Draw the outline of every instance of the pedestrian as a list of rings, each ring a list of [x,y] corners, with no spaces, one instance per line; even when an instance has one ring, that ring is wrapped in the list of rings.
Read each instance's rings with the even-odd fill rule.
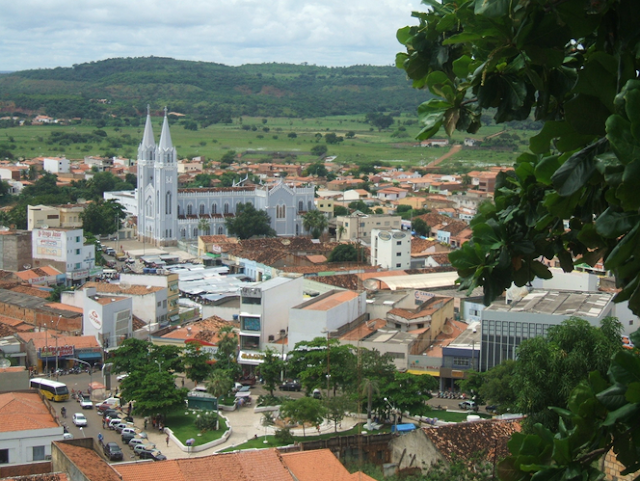
[[[148,421],[148,420],[145,416],[144,421],[144,428],[145,430],[147,429]]]
[[[166,436],[166,444],[168,448],[169,445],[169,440],[170,438],[168,433]]]
[[[185,384],[185,380],[183,376],[182,381],[182,386],[184,389]]]
[[[106,419],[105,421],[104,416],[102,420],[103,430],[106,426]]]

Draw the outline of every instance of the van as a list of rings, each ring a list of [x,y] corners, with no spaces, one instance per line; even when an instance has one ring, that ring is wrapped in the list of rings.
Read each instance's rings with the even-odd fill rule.
[[[114,409],[120,407],[120,400],[121,399],[114,397],[107,399],[95,407],[100,411],[104,411],[108,409]]]

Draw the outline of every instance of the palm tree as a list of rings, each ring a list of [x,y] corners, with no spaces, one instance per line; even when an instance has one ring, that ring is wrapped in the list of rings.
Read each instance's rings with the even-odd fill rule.
[[[233,387],[233,381],[225,371],[218,369],[210,374],[206,381],[207,392],[216,397],[216,416],[218,416],[220,398],[228,393]]]
[[[208,220],[204,218],[201,218],[198,223],[198,228],[201,232],[205,233],[206,232],[207,234],[210,228],[210,224]]]
[[[304,214],[303,219],[303,227],[305,230],[310,231],[313,238],[319,238],[327,227],[328,223],[327,217],[319,210],[312,210]]]
[[[372,429],[371,425],[372,405],[372,401],[373,393],[379,394],[379,384],[378,380],[369,378],[363,378],[360,385],[360,393],[367,396],[368,400],[367,409],[367,428],[369,431]]]

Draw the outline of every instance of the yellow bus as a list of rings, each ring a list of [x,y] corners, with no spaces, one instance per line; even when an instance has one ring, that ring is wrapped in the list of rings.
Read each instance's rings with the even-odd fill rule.
[[[67,387],[64,383],[54,381],[42,378],[34,378],[30,380],[30,387],[34,389],[38,389],[43,396],[50,400],[56,401],[57,402],[69,400],[69,391]]]

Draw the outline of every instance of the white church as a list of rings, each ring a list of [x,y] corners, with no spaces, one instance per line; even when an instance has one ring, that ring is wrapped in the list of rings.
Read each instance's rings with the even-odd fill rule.
[[[150,114],[148,112],[142,141],[138,150],[137,170],[138,180],[137,196],[138,239],[159,246],[177,245],[178,240],[197,240],[199,235],[228,234],[224,219],[235,214],[238,203],[251,203],[256,209],[266,211],[271,219],[271,226],[279,236],[295,236],[303,234],[303,213],[314,209],[314,186],[298,187],[288,185],[282,181],[274,186],[252,185],[239,185],[232,187],[178,189],[177,153],[172,143],[166,110],[159,143],[155,143]],[[201,219],[206,219],[209,228],[201,231]]]

